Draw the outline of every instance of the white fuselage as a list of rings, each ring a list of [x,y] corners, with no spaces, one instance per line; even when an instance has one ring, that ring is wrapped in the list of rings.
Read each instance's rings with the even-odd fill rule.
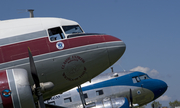
[[[31,76],[29,63],[28,48],[30,48],[34,59],[38,74],[39,79],[41,83],[50,82],[54,83],[54,88],[50,91],[43,93],[45,99],[49,98],[54,95],[61,93],[89,80],[96,76],[105,70],[119,59],[123,54],[125,50],[125,44],[119,39],[109,35],[101,34],[87,34],[82,30],[77,22],[69,20],[58,18],[26,18],[22,19],[18,19],[12,20],[0,21],[0,70],[20,68],[24,69],[28,72],[29,80],[31,87],[34,83]],[[77,27],[79,31],[75,31]],[[57,36],[58,34],[61,38]]]

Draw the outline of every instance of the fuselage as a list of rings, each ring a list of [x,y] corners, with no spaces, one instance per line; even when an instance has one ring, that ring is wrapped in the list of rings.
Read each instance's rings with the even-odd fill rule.
[[[122,101],[117,99],[119,99],[123,97],[130,99],[130,88],[132,91],[133,105],[136,106],[141,106],[146,104],[156,99],[162,95],[166,90],[168,85],[164,82],[160,80],[150,78],[147,74],[140,72],[128,72],[126,73],[119,73],[111,74],[113,73],[103,74],[98,76],[93,79],[91,83],[87,82],[87,83],[82,84],[82,90],[87,104],[95,103],[93,108],[105,108],[104,104],[109,105],[105,107],[107,107],[111,108],[112,107],[114,102],[111,100],[117,100],[118,103],[121,103]],[[78,91],[77,87],[58,95],[52,97],[48,102],[48,103],[66,107],[71,108],[81,108],[82,106],[80,97]],[[111,104],[107,104],[107,102],[103,101],[109,99]],[[67,98],[68,99],[70,100],[68,102]]]
[[[34,59],[40,81],[41,82],[51,82],[54,84],[54,88],[50,91],[43,94],[44,98],[48,98],[53,95],[61,93],[74,87],[91,79],[99,74],[105,70],[117,61],[123,54],[125,50],[125,46],[124,42],[117,38],[109,35],[101,34],[97,34],[85,33],[79,25],[78,23],[73,21],[59,18],[26,18],[24,19],[8,20],[4,21],[0,21],[0,68],[1,70],[18,68],[22,68],[28,71],[29,75],[30,86],[34,84],[30,72],[29,59],[28,52],[28,48],[30,48]]]

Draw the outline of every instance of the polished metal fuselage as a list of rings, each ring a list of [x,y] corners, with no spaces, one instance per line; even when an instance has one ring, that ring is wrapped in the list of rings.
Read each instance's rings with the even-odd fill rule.
[[[163,81],[155,79],[152,79],[148,77],[147,79],[142,79],[141,81],[137,82],[133,82],[132,78],[146,75],[147,77],[147,74],[140,72],[125,72],[121,73],[107,73],[101,74],[93,79],[92,82],[87,82],[81,85],[82,87],[83,94],[87,94],[85,100],[88,106],[89,105],[94,105],[94,107],[92,108],[105,108],[107,102],[108,104],[109,103],[107,107],[113,107],[111,104],[115,103],[115,100],[120,103],[123,101],[117,99],[121,98],[126,98],[130,101],[130,88],[132,92],[133,104],[135,106],[141,106],[146,104],[156,99],[164,93],[167,89],[167,84]],[[52,97],[50,100],[49,100],[45,102],[50,104],[53,103],[56,105],[71,108],[83,108],[80,96],[77,87],[58,95]],[[67,102],[65,100],[67,99],[71,99],[71,101]],[[100,95],[98,91],[102,91]]]

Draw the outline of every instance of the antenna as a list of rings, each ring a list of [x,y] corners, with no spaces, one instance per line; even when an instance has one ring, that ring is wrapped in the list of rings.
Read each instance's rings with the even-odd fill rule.
[[[28,12],[30,12],[30,18],[33,18],[34,16],[33,11],[35,10],[31,9],[28,9]]]
[[[113,69],[113,67],[111,67],[112,73],[114,72]]]
[[[34,9],[18,9],[19,12],[17,13],[21,13],[30,12],[30,18],[33,18],[34,16],[33,11],[34,13]]]
[[[113,67],[111,67],[112,73],[113,75],[110,77],[118,77],[119,76],[118,73],[114,73]]]
[[[119,64],[121,63],[116,63],[123,69],[124,73],[126,70]]]

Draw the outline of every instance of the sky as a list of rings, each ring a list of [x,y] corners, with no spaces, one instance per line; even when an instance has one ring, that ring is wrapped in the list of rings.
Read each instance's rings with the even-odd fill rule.
[[[138,70],[146,73],[153,78],[156,78],[165,81],[168,85],[168,89],[164,95],[157,100],[164,106],[168,106],[170,101],[179,100],[180,102],[180,83],[180,74],[179,70],[180,66],[180,42],[180,0],[0,0],[0,20],[14,19],[19,18],[25,18],[29,17],[29,13],[25,9],[34,9],[34,17],[55,17],[64,18],[76,21],[80,24],[84,31],[88,33],[103,33],[107,34],[112,35],[119,38],[126,43],[126,50],[123,56],[113,65],[114,71],[133,70]],[[104,72],[109,72],[112,70],[108,69]],[[149,108],[150,104],[145,107]]]

